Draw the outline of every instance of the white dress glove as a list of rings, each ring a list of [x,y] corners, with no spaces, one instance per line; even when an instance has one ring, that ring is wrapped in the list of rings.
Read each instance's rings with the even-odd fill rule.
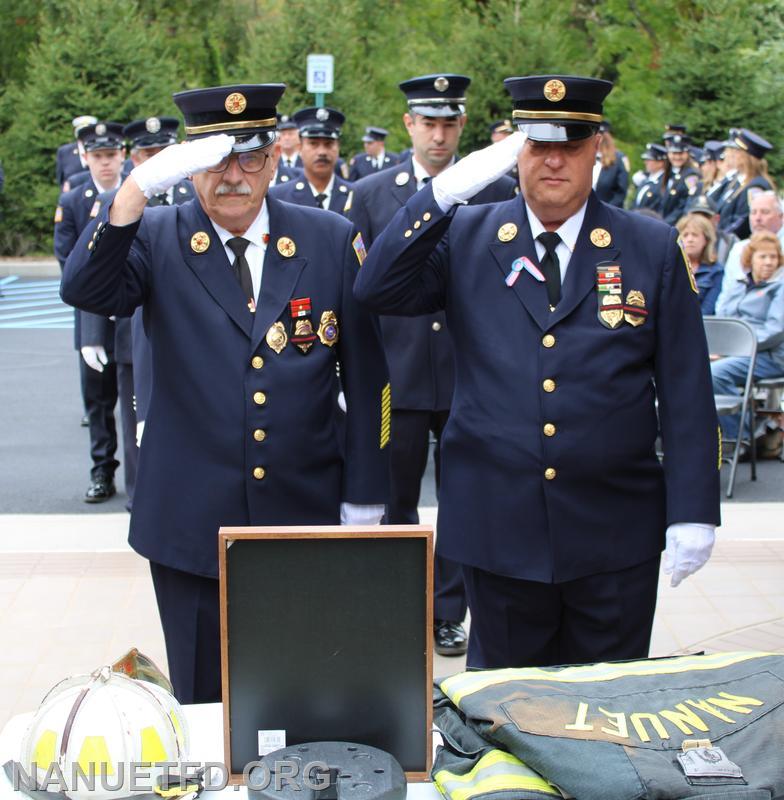
[[[145,425],[145,421],[138,421],[136,427],[136,440],[137,448],[141,446],[142,439]]]
[[[481,150],[473,152],[436,176],[432,182],[434,197],[441,210],[445,213],[455,204],[467,202],[484,188],[511,170],[517,161],[517,157],[527,138],[527,133],[517,131],[509,136]]]
[[[342,502],[340,508],[341,525],[361,526],[378,525],[380,522],[385,512],[385,507],[383,504],[379,505],[365,505]]]
[[[666,533],[666,547],[664,555],[664,572],[671,575],[671,587],[677,587],[683,579],[694,573],[704,566],[711,554],[715,539],[715,526],[706,524],[690,523],[679,523],[668,526]]]
[[[167,190],[181,181],[201,172],[217,164],[230,153],[234,142],[234,137],[224,134],[220,134],[169,146],[133,169],[131,175],[139,188],[148,199]]]
[[[102,373],[106,364],[108,364],[108,359],[104,346],[96,345],[98,346],[87,346],[81,347],[81,354],[86,364],[92,369]]]

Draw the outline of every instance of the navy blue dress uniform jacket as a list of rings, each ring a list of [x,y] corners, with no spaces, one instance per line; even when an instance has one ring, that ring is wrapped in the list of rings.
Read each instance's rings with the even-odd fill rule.
[[[74,248],[82,232],[91,220],[97,216],[100,210],[99,191],[90,177],[84,184],[60,195],[54,219],[54,252],[62,270],[69,255]],[[111,337],[105,331],[97,341],[82,341],[82,314],[75,309],[74,324],[74,345],[76,350],[80,350],[83,344],[88,345],[102,344],[110,353],[113,348],[108,342],[113,339],[113,330]]]
[[[454,386],[454,362],[453,347],[443,311],[439,310],[416,318],[381,316],[381,326],[392,388],[392,405],[393,409],[439,411],[449,410]],[[362,234],[365,247],[369,250],[398,210],[418,191],[412,161],[410,157],[392,169],[382,171],[363,179],[354,185],[347,215]],[[517,189],[515,182],[510,178],[503,176],[480,192],[471,200],[471,204],[489,203],[508,199],[514,196]]]
[[[677,242],[677,232],[661,222],[613,208],[590,196],[584,222],[567,270],[560,304],[550,313],[545,285],[523,271],[511,288],[504,282],[513,261],[523,255],[538,263],[522,198],[480,207],[462,206],[444,216],[427,186],[401,209],[372,248],[355,284],[355,296],[377,313],[415,315],[445,309],[455,345],[456,385],[451,414],[442,438],[441,490],[438,516],[439,552],[449,559],[512,578],[556,583],[633,566],[656,557],[663,547],[666,525],[678,522],[719,523],[719,443],[708,356],[698,300]],[[597,265],[603,261],[621,266],[624,296],[633,289],[642,293],[648,314],[640,326],[622,322],[615,330],[603,326],[598,317]],[[657,401],[665,454],[663,467],[656,456]],[[590,234],[598,228],[610,233],[607,247],[593,245]],[[511,223],[517,227],[515,237],[502,242],[498,231]]]
[[[629,177],[624,161],[625,156],[621,151],[616,151],[616,159],[610,166],[603,166],[599,174],[595,188],[596,195],[602,201],[619,208],[623,208],[628,189]]]
[[[308,182],[304,175],[298,175],[296,180],[290,180],[270,188],[269,195],[274,198],[299,205],[318,208],[318,205]],[[351,190],[352,184],[335,174],[328,210],[343,214]]]
[[[721,206],[718,226],[720,230],[735,233],[742,239],[750,236],[750,229],[748,221],[751,199],[755,194],[771,189],[771,184],[762,176],[756,176],[754,179],[737,187],[726,199]]]
[[[153,391],[141,449],[129,542],[138,553],[162,565],[208,577],[217,576],[217,533],[220,525],[339,524],[341,502],[383,504],[387,499],[387,416],[382,397],[387,394],[387,373],[376,321],[351,297],[358,261],[352,246],[354,228],[342,218],[268,199],[270,234],[256,314],[251,314],[219,238],[197,200],[178,206],[146,209],[141,222],[122,227],[109,226],[106,212],[85,231],[66,265],[61,292],[64,300],[98,314],[128,316],[144,302],[153,356]],[[276,321],[290,331],[290,299],[311,299],[314,331],[325,312],[334,312],[339,332],[333,347],[316,340],[306,355],[290,342],[277,354],[265,337]],[[336,359],[339,363],[348,407],[345,423],[345,464],[341,455],[333,393]],[[209,245],[203,253],[191,247],[194,235],[209,236]],[[286,237],[294,244],[287,258]]]
[[[62,187],[64,181],[77,172],[84,170],[78,150],[78,146],[76,141],[71,141],[58,147],[56,154],[56,178],[58,186]]]
[[[380,168],[375,166],[376,159],[363,152],[357,154],[350,159],[349,164],[349,181],[354,182],[382,170],[395,166],[398,162],[395,154],[385,151],[384,155],[383,164]]]

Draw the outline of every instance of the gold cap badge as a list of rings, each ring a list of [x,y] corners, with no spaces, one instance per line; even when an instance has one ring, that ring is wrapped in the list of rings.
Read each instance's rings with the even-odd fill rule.
[[[434,87],[437,91],[441,92],[445,92],[449,86],[449,82],[447,78],[443,76],[437,77],[434,82]]]
[[[244,95],[238,92],[233,92],[227,96],[224,106],[227,112],[231,114],[239,114],[243,112],[247,106],[247,101]]]
[[[508,242],[514,239],[517,235],[518,229],[515,223],[506,223],[499,228],[497,234],[498,239],[502,242]]]
[[[277,248],[279,253],[286,258],[292,257],[296,252],[296,246],[293,240],[287,237],[280,237],[277,242]]]
[[[594,228],[590,234],[590,241],[597,247],[603,248],[607,247],[611,244],[612,240],[611,234],[606,230],[602,228]]]
[[[543,92],[546,99],[552,102],[559,102],[566,96],[566,88],[563,82],[557,79],[552,79],[545,84]]]
[[[277,321],[271,325],[266,334],[265,338],[268,345],[272,350],[279,354],[286,346],[288,341],[288,337],[284,326],[282,322]]]
[[[210,242],[209,235],[203,231],[199,231],[192,236],[190,244],[193,251],[197,253],[203,253],[209,248]]]
[[[397,174],[395,178],[395,182],[397,186],[402,186],[406,185],[409,181],[410,176],[408,172],[404,171]]]

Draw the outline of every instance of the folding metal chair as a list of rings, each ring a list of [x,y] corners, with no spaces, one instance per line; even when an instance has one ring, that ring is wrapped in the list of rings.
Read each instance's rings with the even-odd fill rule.
[[[732,442],[734,446],[731,458],[723,454],[722,460],[731,464],[726,497],[732,497],[738,461],[745,433],[744,423],[748,417],[751,479],[756,481],[755,417],[752,390],[754,382],[753,376],[757,350],[757,341],[755,331],[745,322],[737,318],[707,317],[703,319],[709,354],[731,357],[745,357],[750,359],[741,395],[714,395],[718,416],[740,414],[738,440],[725,440],[724,444]]]

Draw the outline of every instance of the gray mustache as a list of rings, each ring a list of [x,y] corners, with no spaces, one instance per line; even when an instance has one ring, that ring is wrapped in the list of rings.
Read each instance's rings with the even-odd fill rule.
[[[223,181],[219,184],[215,192],[218,196],[227,194],[248,195],[252,193],[251,187],[244,181],[234,184]]]

